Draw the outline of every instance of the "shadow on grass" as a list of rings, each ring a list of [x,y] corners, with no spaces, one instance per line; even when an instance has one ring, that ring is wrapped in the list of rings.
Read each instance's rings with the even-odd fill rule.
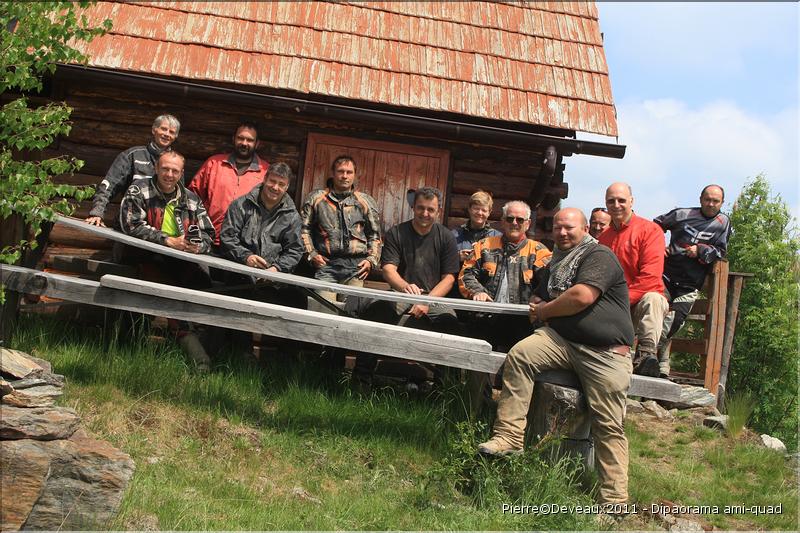
[[[42,317],[33,317],[17,330],[11,346],[51,361],[55,372],[64,374],[70,381],[84,385],[112,385],[134,397],[153,397],[207,411],[256,426],[301,434],[316,433],[340,434],[359,439],[386,438],[414,445],[427,450],[441,445],[448,421],[459,418],[459,397],[453,389],[423,398],[413,398],[387,390],[363,395],[352,392],[347,383],[315,358],[297,359],[280,356],[264,364],[243,360],[230,353],[224,353],[214,362],[214,369],[209,375],[197,375],[173,340],[154,341],[146,327],[140,326],[119,334],[105,346],[98,330]]]

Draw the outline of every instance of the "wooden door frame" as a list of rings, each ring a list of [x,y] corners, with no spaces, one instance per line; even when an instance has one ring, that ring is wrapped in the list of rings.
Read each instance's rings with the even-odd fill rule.
[[[442,215],[442,223],[446,226],[449,213],[451,178],[450,172],[451,164],[451,152],[447,149],[422,146],[397,142],[368,139],[357,137],[314,132],[309,132],[305,144],[305,155],[302,168],[298,174],[303,176],[302,181],[298,182],[296,190],[298,207],[302,205],[304,184],[306,178],[312,174],[308,171],[313,166],[315,153],[317,144],[353,144],[353,141],[357,141],[360,148],[381,151],[390,151],[435,158],[439,160],[439,176],[444,178],[443,182],[445,185],[441,191],[443,196]]]

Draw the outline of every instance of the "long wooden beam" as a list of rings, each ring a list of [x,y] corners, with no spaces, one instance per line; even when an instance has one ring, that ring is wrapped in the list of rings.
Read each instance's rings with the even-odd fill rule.
[[[315,312],[300,310],[227,296],[186,289],[110,275],[103,276],[100,283],[92,281],[19,267],[3,265],[0,269],[0,280],[11,290],[89,304],[278,336],[321,344],[496,374],[507,354],[491,351],[488,343],[480,340],[405,328]],[[628,395],[672,401],[680,400],[681,386],[666,380],[632,375]],[[552,370],[537,375],[536,380],[580,388],[575,374],[565,370]]]
[[[287,307],[187,289],[177,289],[166,285],[104,275],[105,284],[126,288],[112,288],[93,281],[17,267],[3,265],[1,280],[9,289],[23,293],[38,294],[71,301],[234,329],[372,353],[490,373],[497,372],[505,358],[505,354],[491,352],[490,344],[481,340],[413,329]]]
[[[444,298],[410,294],[337,284],[280,272],[271,272],[246,266],[232,261],[209,255],[192,254],[135,238],[109,228],[93,226],[74,218],[59,216],[58,223],[98,236],[138,248],[210,267],[264,279],[279,283],[316,290],[320,290],[372,299],[407,303],[438,304],[454,309],[487,313],[528,315],[528,305],[504,304],[490,302],[479,302],[454,298]]]

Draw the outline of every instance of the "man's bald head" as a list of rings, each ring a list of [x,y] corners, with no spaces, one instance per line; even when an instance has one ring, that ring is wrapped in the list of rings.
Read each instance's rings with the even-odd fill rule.
[[[580,209],[574,208],[563,208],[554,215],[552,235],[557,248],[562,251],[569,250],[578,245],[588,233],[589,229],[588,222],[585,215]]]
[[[615,227],[619,228],[623,224],[630,220],[632,213],[633,201],[632,190],[629,184],[622,182],[614,182],[607,188],[605,198],[606,207],[609,214]]]

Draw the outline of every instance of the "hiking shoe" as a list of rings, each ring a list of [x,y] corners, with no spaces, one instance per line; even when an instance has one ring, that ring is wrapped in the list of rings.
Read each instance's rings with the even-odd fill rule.
[[[644,354],[639,360],[634,369],[634,374],[651,377],[659,377],[659,364],[658,360],[654,355],[648,354]]]
[[[500,457],[519,454],[523,452],[522,448],[517,448],[510,445],[503,439],[496,437],[486,442],[483,443],[478,446],[478,453],[485,455]]]

